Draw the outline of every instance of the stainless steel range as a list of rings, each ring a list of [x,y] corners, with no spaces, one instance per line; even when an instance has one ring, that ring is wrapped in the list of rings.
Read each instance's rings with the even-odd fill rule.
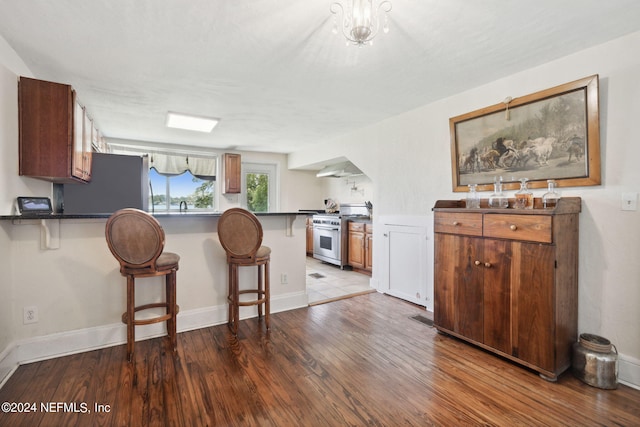
[[[347,223],[350,219],[361,218],[369,218],[369,210],[366,204],[345,204],[340,206],[340,213],[326,213],[313,215],[313,257],[322,261],[336,265],[343,269],[347,262],[348,257],[347,248],[347,244],[348,240],[347,236],[348,228]]]

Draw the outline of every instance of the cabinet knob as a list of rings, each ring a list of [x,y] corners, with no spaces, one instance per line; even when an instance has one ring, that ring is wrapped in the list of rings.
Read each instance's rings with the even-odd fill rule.
[[[454,221],[453,224],[453,226],[458,226],[459,224],[459,222],[458,221]]]
[[[476,260],[474,264],[477,266],[481,265],[481,262],[478,260]]]
[[[491,263],[487,262],[483,265],[487,268],[491,268],[492,264],[491,266]]]
[[[512,225],[511,224],[510,229],[513,231],[517,230],[517,226],[516,225]]]

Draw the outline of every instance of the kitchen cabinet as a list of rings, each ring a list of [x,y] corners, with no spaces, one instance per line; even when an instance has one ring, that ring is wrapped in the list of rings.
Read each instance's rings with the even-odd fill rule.
[[[19,174],[60,183],[87,182],[91,180],[91,122],[86,116],[86,110],[77,102],[75,90],[68,85],[21,77],[18,84],[19,104]]]
[[[537,371],[545,378],[553,380],[570,366],[572,345],[577,339],[578,261],[578,219],[581,206],[581,198],[562,198],[555,209],[541,209],[541,200],[535,199],[535,208],[531,210],[497,209],[464,209],[464,201],[437,201],[434,210],[434,325],[439,331],[458,337]]]
[[[372,225],[368,223],[350,221],[348,224],[348,264],[355,269],[361,270],[367,273],[371,273],[372,269],[372,254],[373,250],[372,246],[373,242],[372,235]]]
[[[241,193],[241,154],[226,153],[224,156],[224,193],[229,194],[237,194]]]
[[[309,257],[313,255],[313,218],[310,216],[306,218],[306,253]]]

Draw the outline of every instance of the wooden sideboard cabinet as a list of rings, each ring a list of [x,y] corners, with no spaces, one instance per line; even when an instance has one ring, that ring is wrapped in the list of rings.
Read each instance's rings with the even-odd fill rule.
[[[578,258],[579,213],[581,209],[581,198],[560,198],[556,209],[542,209],[540,200],[535,198],[534,209],[525,210],[507,209],[488,209],[484,199],[479,209],[465,209],[464,201],[438,201],[434,208],[434,325],[439,331],[465,340],[535,370],[545,379],[554,380],[571,365],[571,346],[577,340]]]
[[[19,174],[61,183],[78,182],[88,182],[91,178],[91,164],[92,122],[88,117],[84,108],[77,102],[75,91],[68,85],[21,77],[18,84],[19,124]]]
[[[225,153],[224,156],[224,193],[231,194],[237,194],[241,193],[241,154]]]
[[[372,252],[373,254],[372,224],[359,222],[350,222],[348,224],[348,264],[355,269],[368,273],[372,273]]]

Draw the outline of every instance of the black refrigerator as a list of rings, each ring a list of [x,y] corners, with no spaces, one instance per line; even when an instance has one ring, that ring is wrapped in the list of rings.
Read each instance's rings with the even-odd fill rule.
[[[92,153],[92,177],[90,182],[86,184],[64,184],[62,194],[62,208],[64,214],[110,214],[122,208],[132,207],[147,211],[149,196],[148,157],[97,153]]]

